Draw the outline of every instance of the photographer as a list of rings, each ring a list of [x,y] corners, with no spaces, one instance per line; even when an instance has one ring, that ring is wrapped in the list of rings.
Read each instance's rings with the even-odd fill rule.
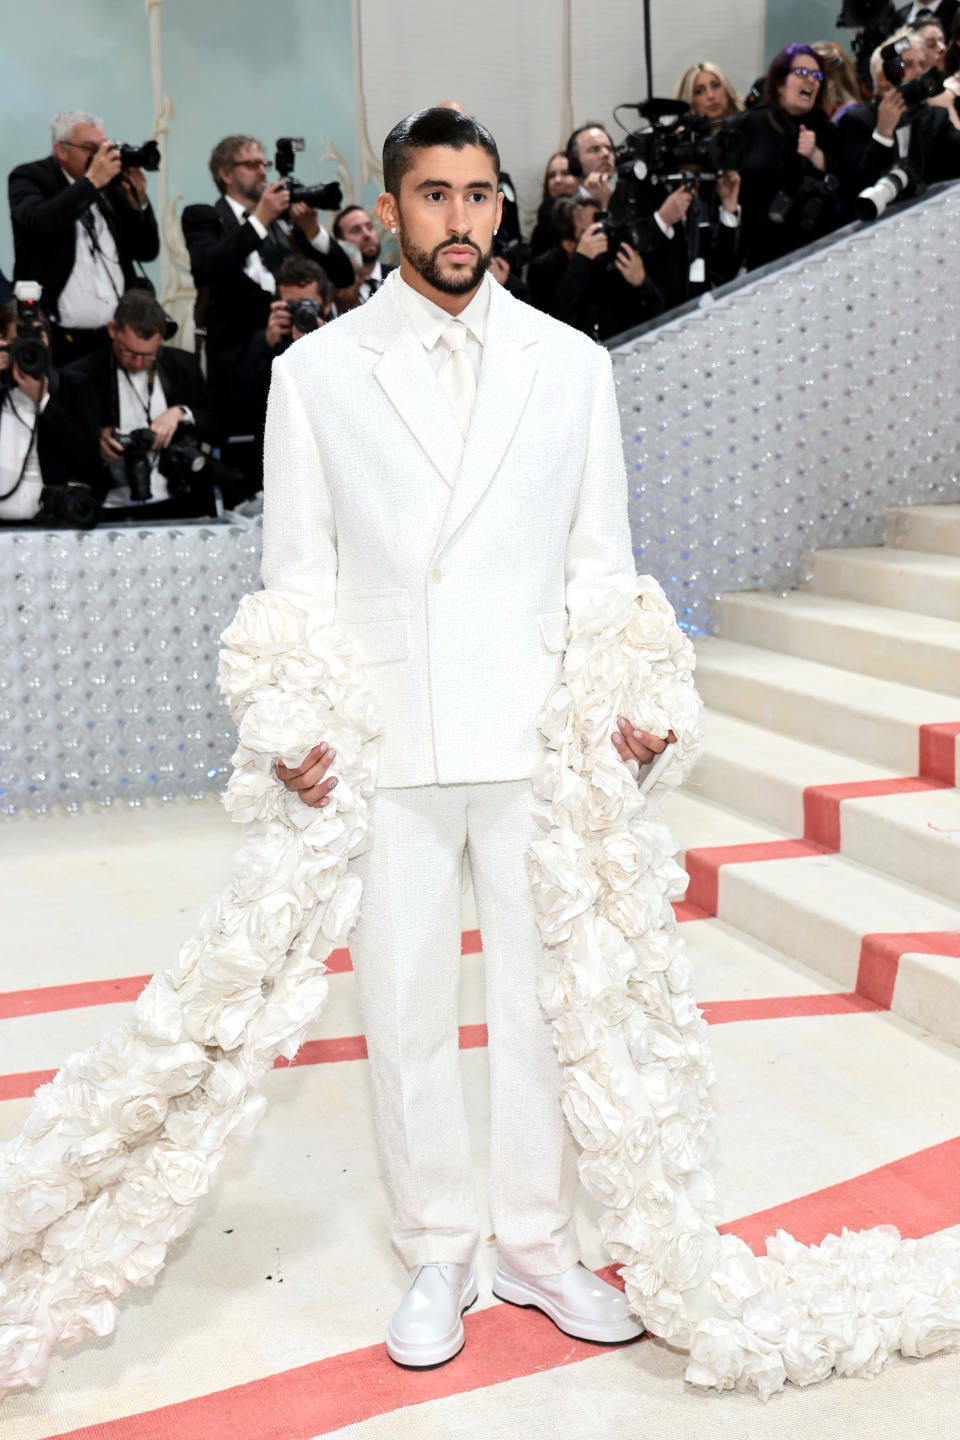
[[[263,421],[265,415],[273,360],[296,341],[324,324],[327,311],[325,292],[329,287],[328,278],[316,263],[304,257],[290,255],[282,264],[277,275],[278,298],[271,303],[265,327],[254,334],[236,365],[233,382],[237,406],[258,419],[259,427],[254,438],[254,467],[258,482],[262,467]]]
[[[826,115],[824,78],[819,57],[809,45],[789,45],[775,56],[766,76],[763,102],[727,122],[731,131],[741,134],[744,146],[740,197],[743,213],[743,260],[747,269],[758,268],[836,229],[841,219],[841,165],[838,156],[837,131]]]
[[[54,117],[52,124],[53,155],[18,167],[10,173],[8,185],[15,251],[15,279],[37,280],[42,286],[44,308],[52,323],[53,360],[58,366],[80,357],[107,343],[106,326],[122,293],[135,281],[134,262],[154,260],[159,251],[158,226],[146,194],[146,178],[141,167],[123,164],[121,149],[106,137],[101,122],[85,111],[67,110]]]
[[[359,302],[363,303],[379,288],[385,278],[395,267],[381,264],[381,242],[374,220],[362,207],[351,203],[337,214],[333,224],[333,234],[338,241],[353,245],[361,253],[362,265],[359,277]]]
[[[846,111],[837,124],[841,155],[850,175],[853,195],[871,186],[899,160],[906,160],[919,181],[927,184],[960,176],[960,133],[952,125],[946,111],[920,97],[909,103],[914,94],[901,88],[914,85],[923,73],[923,57],[911,31],[897,32],[871,55],[870,68],[877,98],[868,104],[858,105]],[[882,53],[902,41],[909,41],[896,58]],[[897,81],[891,80],[885,69],[903,73]]]
[[[335,239],[320,225],[316,209],[301,201],[291,203],[291,193],[283,179],[268,184],[269,166],[259,141],[246,135],[231,135],[218,142],[210,155],[209,168],[220,195],[215,205],[195,204],[183,210],[182,226],[198,291],[197,324],[206,329],[207,373],[222,435],[227,436],[262,430],[264,415],[258,414],[251,428],[250,417],[236,401],[234,374],[254,336],[266,327],[277,290],[277,274],[284,260],[300,253],[322,266],[335,286],[350,287],[355,281],[353,266]],[[248,445],[246,466],[259,463]]]
[[[25,318],[15,300],[0,306],[0,522],[23,523],[39,517],[46,502],[52,518],[65,518],[59,499],[74,482],[85,487],[92,481],[96,460],[96,438],[94,403],[88,382],[83,377],[55,371],[49,364],[49,323],[39,313]],[[91,521],[97,509],[91,489],[82,491]]]
[[[177,454],[178,442],[194,447],[210,428],[204,382],[197,358],[184,351],[162,345],[167,319],[159,302],[151,295],[135,288],[123,296],[108,324],[109,347],[73,364],[64,374],[83,377],[89,385],[100,459],[98,486],[105,510],[117,512],[137,501],[136,514],[145,520],[216,513],[210,486],[201,466],[196,478],[173,495],[164,453]],[[132,495],[123,437],[142,434],[142,444],[130,452],[143,458],[141,469],[149,496]]]
[[[659,291],[648,277],[642,256],[624,241],[610,254],[610,240],[603,221],[598,221],[598,205],[591,197],[580,194],[555,200],[552,225],[558,237],[557,245],[530,262],[527,278],[534,306],[601,341],[662,314],[664,303]]]

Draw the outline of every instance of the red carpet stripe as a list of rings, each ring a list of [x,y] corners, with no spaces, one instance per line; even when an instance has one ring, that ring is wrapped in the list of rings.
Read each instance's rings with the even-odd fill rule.
[[[822,846],[805,839],[785,839],[776,841],[751,843],[736,845],[695,848],[686,852],[683,864],[690,878],[685,903],[691,904],[711,916],[717,915],[719,870],[723,865],[810,857],[827,853]]]
[[[373,1417],[587,1360],[607,1350],[563,1335],[540,1313],[503,1304],[496,1304],[463,1318],[468,1342],[462,1354],[446,1366],[418,1373],[393,1367],[380,1343],[155,1410],[49,1436],[45,1440],[169,1440],[173,1435],[214,1440],[295,1440],[327,1434]],[[806,1243],[817,1243],[826,1233],[883,1223],[896,1225],[904,1235],[916,1237],[960,1223],[960,1188],[954,1183],[960,1166],[960,1139],[954,1139],[825,1189],[725,1225],[722,1229],[740,1236],[755,1249],[762,1249],[765,1238],[782,1227]]]
[[[841,845],[840,805],[845,799],[872,798],[946,788],[943,782],[919,776],[806,787],[803,793],[804,837],[831,851],[840,851]]]
[[[710,1025],[747,1021],[822,1016],[855,1013],[872,1013],[885,1008],[876,1002],[856,993],[829,993],[823,994],[709,1002],[700,1006],[704,1017]]]
[[[123,1002],[135,1001],[151,977],[144,975],[111,980],[85,982],[0,993],[0,1020],[37,1014]],[[345,973],[353,970],[348,948],[333,950],[327,961],[328,973]],[[462,931],[461,941],[462,955],[473,954],[483,951],[479,929]]]
[[[924,725],[920,727],[919,740],[919,773],[923,776],[953,787],[957,784],[956,761],[956,746],[960,731],[960,721],[947,723]]]
[[[25,1072],[0,1076],[0,1101],[25,1098],[33,1095],[38,1088],[52,1080],[57,1071],[54,1070],[44,1070],[33,1072]]]
[[[865,935],[861,942],[856,991],[887,1010],[892,1003],[900,959],[904,954],[926,954],[947,956],[960,959],[960,931],[933,932],[876,933]]]

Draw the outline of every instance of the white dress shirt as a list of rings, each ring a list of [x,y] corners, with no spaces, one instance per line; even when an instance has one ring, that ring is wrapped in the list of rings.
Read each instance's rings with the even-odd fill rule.
[[[365,302],[375,290],[381,286],[384,278],[379,258],[374,264],[369,275],[361,284],[359,288],[359,295],[361,302]],[[371,290],[371,282],[374,282],[375,289]]]
[[[249,253],[244,265],[244,272],[252,281],[269,294],[276,294],[276,280],[265,264],[258,248]],[[248,220],[262,241],[267,238],[268,231],[261,221],[248,211],[232,196],[226,195],[225,198],[237,219],[242,224]],[[328,254],[330,247],[330,235],[321,224],[316,236],[310,240],[311,246],[321,254]]]
[[[31,520],[39,511],[42,482],[37,451],[36,436],[37,420],[49,401],[49,394],[45,394],[38,408],[18,387],[12,387],[0,408],[0,498],[0,521]]]
[[[74,266],[60,295],[57,306],[59,324],[66,329],[93,329],[105,326],[112,317],[125,288],[124,276],[115,240],[99,205],[95,201],[83,217],[75,221],[75,257]],[[84,222],[87,217],[92,218],[95,240],[91,236]],[[74,178],[63,172],[70,184],[75,184]]]
[[[439,342],[442,333],[452,318],[450,314],[407,284],[402,280],[398,271],[396,277],[398,298],[426,352],[431,368],[436,376],[447,355],[447,351]],[[479,380],[483,343],[490,300],[490,286],[494,283],[487,274],[478,290],[467,306],[456,316],[466,327],[468,332],[467,351],[474,373],[475,379]]]

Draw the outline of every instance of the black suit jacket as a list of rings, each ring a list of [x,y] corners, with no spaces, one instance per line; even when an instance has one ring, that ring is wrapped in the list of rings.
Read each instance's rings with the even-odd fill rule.
[[[641,287],[632,286],[616,270],[609,267],[606,255],[592,260],[577,252],[568,257],[562,247],[558,245],[531,260],[527,273],[527,281],[533,305],[545,312],[598,340],[610,338],[659,315],[665,308],[659,291],[649,278]]]
[[[134,261],[152,261],[159,252],[159,237],[156,219],[148,201],[144,209],[132,207],[118,181],[100,191],[84,176],[71,185],[54,156],[19,166],[10,173],[8,187],[15,252],[14,280],[31,279],[43,284],[43,309],[55,319],[59,297],[74,267],[76,242],[75,222],[94,204],[99,205],[117,245],[126,289],[135,279]]]
[[[208,436],[212,431],[214,422],[208,403],[206,386],[198,360],[193,354],[175,347],[162,346],[157,355],[156,369],[168,406],[181,405],[188,406],[193,413],[198,430]],[[63,370],[62,375],[82,377],[90,387],[98,445],[100,428],[119,424],[119,376],[112,349],[108,346],[72,363]]]
[[[97,485],[99,435],[96,425],[96,406],[89,381],[85,376],[51,369],[48,380],[49,398],[37,421],[37,455],[44,485],[62,485],[71,480]],[[20,423],[8,415],[5,394],[0,406],[3,423]]]
[[[265,328],[273,297],[248,277],[243,268],[249,254],[258,249],[268,270],[275,274],[286,257],[298,252],[322,265],[334,286],[346,288],[356,283],[352,263],[334,238],[326,256],[310,245],[299,228],[281,218],[262,240],[249,220],[239,222],[225,196],[212,205],[190,205],[184,210],[181,224],[190,256],[194,282],[200,292],[207,286],[205,323],[207,332],[207,369],[217,409],[230,410],[231,373],[256,331]]]
[[[940,4],[935,12],[935,16],[942,24],[948,44],[950,43],[952,22],[960,7],[960,0],[940,0]],[[897,10],[896,16],[896,24],[894,28],[900,28],[907,24],[909,15],[914,6],[910,3]]]
[[[840,117],[837,128],[841,157],[850,178],[851,198],[870,185],[895,164],[899,157],[898,145],[886,146],[872,138],[877,122],[877,104],[873,103],[851,107]],[[926,184],[960,177],[960,131],[955,129],[946,111],[942,108],[923,105],[910,117],[910,137],[907,160]]]

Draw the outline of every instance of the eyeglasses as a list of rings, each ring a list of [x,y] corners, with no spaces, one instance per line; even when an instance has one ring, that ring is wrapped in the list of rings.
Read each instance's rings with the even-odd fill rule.
[[[812,69],[805,67],[794,67],[791,71],[792,74],[802,78],[813,78],[816,82],[821,83],[823,79],[823,71],[816,69]]]
[[[95,155],[100,147],[96,144],[92,142],[80,143],[66,140],[58,142],[68,147],[80,149],[89,155]]]
[[[273,166],[271,162],[261,159],[259,160],[237,160],[233,162],[233,168],[242,168],[252,170],[262,169],[266,171],[272,170]]]

